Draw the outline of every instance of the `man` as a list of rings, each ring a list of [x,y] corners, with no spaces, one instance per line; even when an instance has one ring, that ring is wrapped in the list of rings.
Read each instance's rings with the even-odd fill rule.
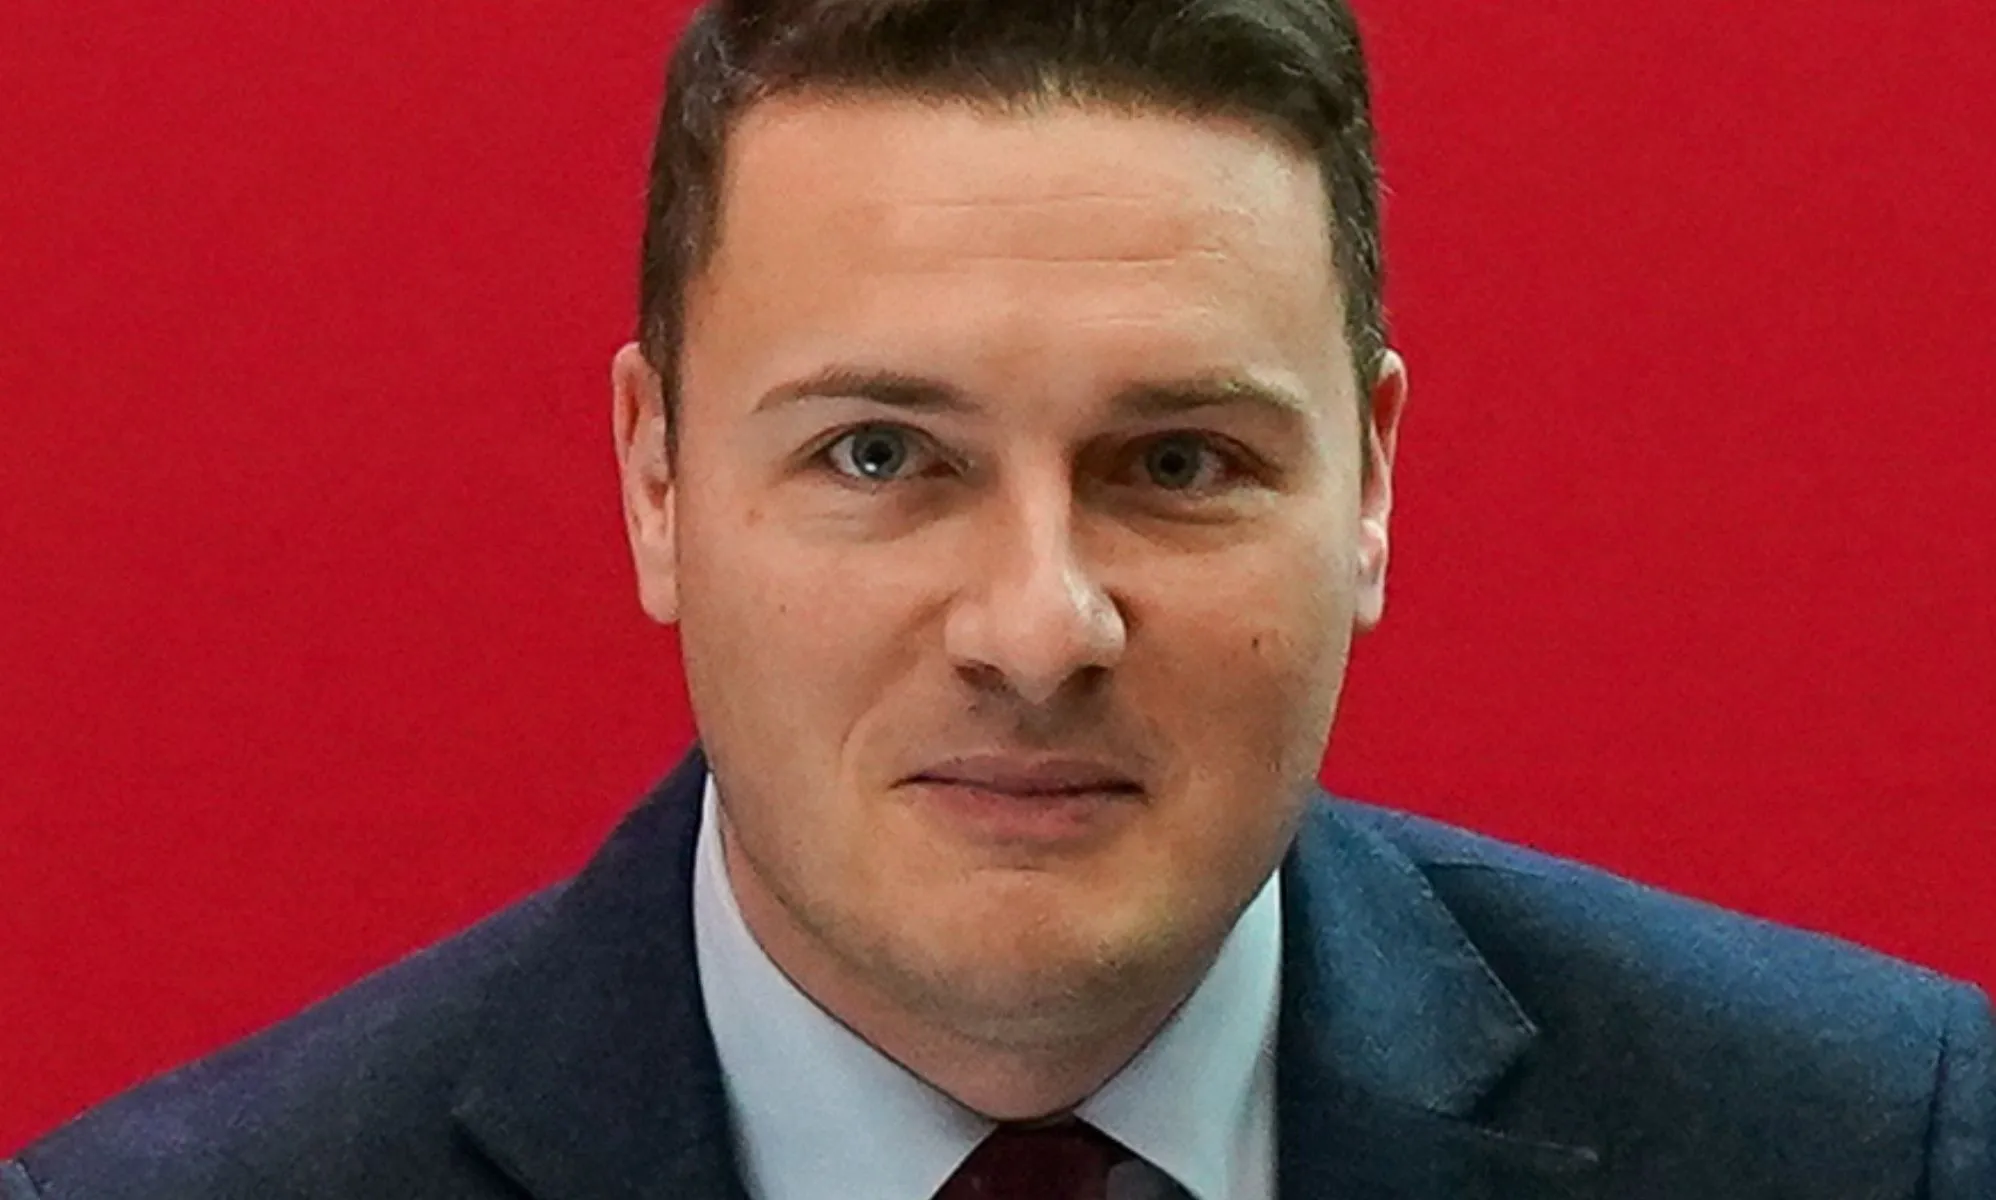
[[[1765,926],[1419,820],[1325,798],[1314,790],[1353,635],[1380,620],[1405,368],[1385,344],[1368,95],[1351,14],[1329,0],[719,0],[697,17],[674,60],[655,158],[639,340],[614,362],[615,436],[643,606],[679,627],[702,747],[635,812],[582,875],[250,1041],[115,1100],[0,1166],[6,1199],[225,1198],[1051,1197],[1996,1198],[1996,1035],[1980,992],[1839,943]]]

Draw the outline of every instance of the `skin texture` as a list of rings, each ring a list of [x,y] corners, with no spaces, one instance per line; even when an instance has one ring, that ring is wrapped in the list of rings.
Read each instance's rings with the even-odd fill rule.
[[[820,1004],[888,1055],[975,1110],[1006,1120],[1070,1108],[1130,1060],[1197,983],[1234,921],[1285,853],[1328,740],[1352,637],[1380,618],[1393,455],[1406,384],[1396,355],[1373,387],[1370,472],[1320,182],[1311,161],[1245,124],[1054,102],[1026,113],[892,97],[804,96],[763,101],[732,134],[719,253],[688,289],[677,456],[667,458],[659,383],[632,346],[613,367],[617,450],[642,602],[654,619],[680,624],[688,689],[723,798],[726,857],[745,918],[773,961]],[[1021,825],[979,770],[1076,759],[1119,780]]]

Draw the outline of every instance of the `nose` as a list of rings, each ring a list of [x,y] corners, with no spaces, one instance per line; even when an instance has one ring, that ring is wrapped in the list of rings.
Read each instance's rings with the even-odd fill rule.
[[[959,671],[988,686],[995,680],[1025,703],[1045,706],[1074,681],[1113,669],[1124,652],[1128,633],[1125,615],[1078,545],[1072,499],[1066,487],[1048,487],[1031,496],[1015,496],[993,506],[999,510],[976,524],[965,562],[966,583],[948,614],[945,627],[946,650]]]

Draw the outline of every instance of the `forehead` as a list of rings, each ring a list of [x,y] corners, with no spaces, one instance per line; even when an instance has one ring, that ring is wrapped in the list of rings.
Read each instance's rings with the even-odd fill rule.
[[[1194,241],[1261,239],[1283,241],[1286,254],[1313,246],[1329,252],[1325,194],[1314,162],[1243,120],[1054,101],[1023,111],[970,102],[886,95],[811,93],[767,99],[746,112],[729,139],[723,226],[762,228],[772,216],[787,226],[801,220],[862,232],[953,238],[990,228],[983,211],[1068,205],[1109,219],[1086,250],[1138,259]],[[1050,252],[1081,248],[1057,243]]]
[[[1246,122],[1057,101],[1029,111],[897,96],[810,94],[769,99],[748,110],[729,140],[718,248],[689,291],[689,344],[699,342],[700,326],[725,317],[735,349],[770,356],[813,330],[854,332],[890,326],[906,344],[928,334],[954,345],[1035,342],[1073,344],[1086,331],[1123,326],[1151,345],[1240,340],[1251,327],[1262,358],[1276,341],[1297,352],[1343,347],[1327,203],[1315,162]]]

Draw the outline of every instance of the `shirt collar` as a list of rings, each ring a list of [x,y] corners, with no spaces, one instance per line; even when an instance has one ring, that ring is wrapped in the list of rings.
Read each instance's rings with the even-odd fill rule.
[[[693,885],[696,956],[702,994],[727,1090],[738,1157],[750,1195],[758,1200],[800,1200],[827,1195],[861,1195],[888,1200],[928,1200],[994,1125],[886,1057],[809,999],[766,955],[745,924],[728,879],[718,828],[718,797],[710,774],[705,790]],[[1199,987],[1137,1057],[1077,1109],[1077,1114],[1171,1177],[1196,1200],[1230,1200],[1270,1194],[1274,1149],[1274,1045],[1280,990],[1281,923],[1278,876],[1273,874],[1238,921]]]
[[[1271,1195],[1274,1172],[1275,1044],[1280,998],[1281,923],[1279,872],[1273,874],[1244,911],[1199,986],[1144,1050],[1076,1109],[1078,1115],[1165,1172],[1197,1200],[1240,1200]]]

